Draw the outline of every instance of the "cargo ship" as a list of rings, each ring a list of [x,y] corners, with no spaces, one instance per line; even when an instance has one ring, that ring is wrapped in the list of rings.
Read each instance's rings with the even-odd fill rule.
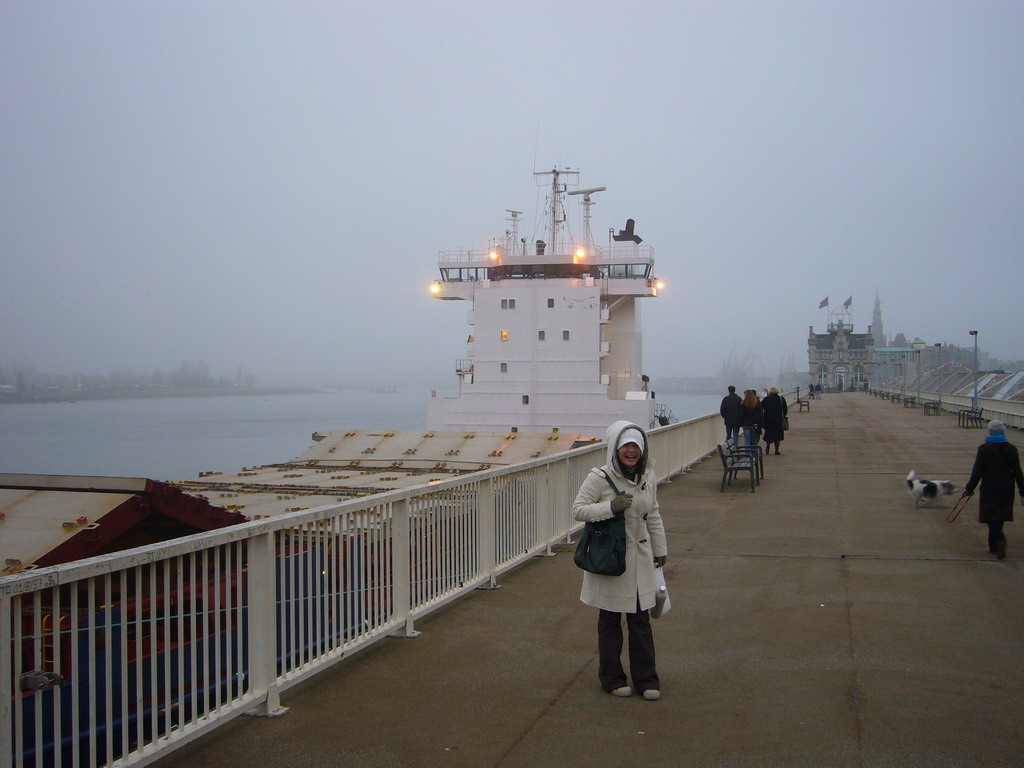
[[[609,423],[624,418],[649,428],[672,421],[643,373],[640,299],[657,297],[661,285],[653,273],[654,255],[630,219],[608,230],[607,243],[597,243],[590,230],[591,210],[604,187],[577,188],[577,171],[555,169],[535,174],[546,201],[544,236],[529,243],[519,233],[521,212],[508,209],[508,229],[484,250],[441,252],[431,292],[438,300],[470,302],[467,350],[456,362],[457,396],[428,398],[428,430],[343,430],[312,434],[311,447],[298,458],[227,474],[207,472],[171,485],[140,479],[0,475],[0,516],[5,527],[5,576],[158,541],[448,479],[460,475],[521,463],[597,441]],[[135,742],[156,740],[235,697],[249,672],[247,627],[249,563],[243,549],[231,546],[221,557],[185,568],[176,560],[151,575],[146,567],[97,594],[70,587],[12,608],[18,643],[12,662],[15,682],[10,757],[18,765],[73,764],[84,756],[107,765],[133,750]],[[383,579],[390,556],[380,527],[371,522],[340,535],[311,536],[299,530],[281,538],[275,555],[278,591],[323,594],[324,636],[313,636],[304,622],[306,604],[281,600],[274,617],[283,639],[278,658],[304,653],[312,643],[340,643],[390,609]],[[444,527],[469,516],[469,500],[455,497],[442,508],[423,507],[414,514],[424,542],[415,559],[424,575],[436,572],[429,559],[451,557]],[[414,581],[415,598],[422,603],[446,592],[446,584],[429,576]],[[566,201],[579,199],[583,228],[573,235],[566,214]],[[330,571],[338,583],[309,586]],[[512,484],[497,493],[513,496],[525,491]],[[497,509],[516,508],[498,497]]]

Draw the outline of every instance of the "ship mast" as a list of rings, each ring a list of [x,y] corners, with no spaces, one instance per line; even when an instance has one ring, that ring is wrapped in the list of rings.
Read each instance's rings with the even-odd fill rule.
[[[559,253],[559,231],[566,220],[566,216],[562,196],[568,187],[567,183],[559,181],[560,176],[572,176],[574,182],[578,184],[579,172],[554,168],[550,171],[540,172],[534,172],[534,177],[551,176],[551,189],[549,203],[549,210],[548,233],[550,253],[555,254]],[[538,187],[542,182],[538,181]]]
[[[511,229],[506,230],[506,235],[505,252],[511,254],[513,248],[517,248],[519,244],[518,235],[518,229],[519,217],[523,212],[507,209],[505,211],[511,215],[505,220],[511,222]],[[525,242],[519,255],[525,254]]]

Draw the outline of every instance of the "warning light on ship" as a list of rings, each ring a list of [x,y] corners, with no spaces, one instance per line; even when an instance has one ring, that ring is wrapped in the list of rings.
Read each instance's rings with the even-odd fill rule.
[[[430,287],[431,293],[436,295],[441,292],[441,286],[439,282],[435,281]]]
[[[578,248],[575,253],[575,257],[576,261],[581,261],[585,259],[587,255],[586,250],[582,248]]]
[[[663,289],[665,286],[664,282],[659,280],[655,284],[655,288],[659,290]]]
[[[489,258],[493,261],[494,261],[498,260],[499,256],[498,252],[495,250],[491,250],[489,253]]]

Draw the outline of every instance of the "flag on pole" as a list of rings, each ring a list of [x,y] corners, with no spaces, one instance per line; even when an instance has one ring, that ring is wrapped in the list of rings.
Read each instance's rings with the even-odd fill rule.
[[[829,299],[827,295],[819,304],[819,308],[826,308],[829,303]]]
[[[852,302],[852,296],[851,296],[843,303],[843,307],[847,309],[851,308]]]

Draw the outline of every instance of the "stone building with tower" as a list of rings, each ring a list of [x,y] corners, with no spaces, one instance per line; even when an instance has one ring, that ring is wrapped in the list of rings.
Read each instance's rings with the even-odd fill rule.
[[[852,299],[830,313],[826,333],[815,333],[813,324],[809,329],[808,355],[810,383],[830,391],[859,390],[866,389],[873,376],[875,364],[874,356],[875,336],[870,326],[866,333],[854,333],[849,310]]]

